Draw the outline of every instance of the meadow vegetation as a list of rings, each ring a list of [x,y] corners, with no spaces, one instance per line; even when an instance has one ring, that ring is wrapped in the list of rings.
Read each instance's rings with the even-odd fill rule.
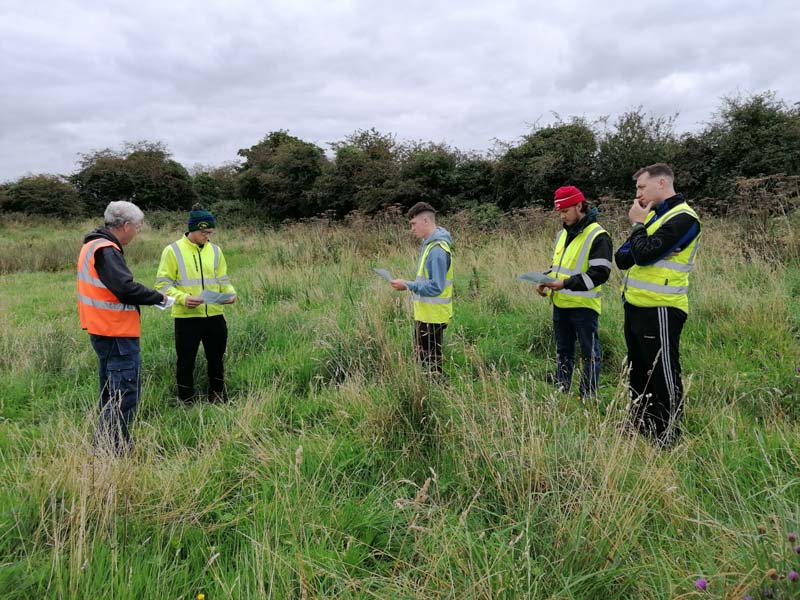
[[[549,305],[513,275],[547,267],[558,220],[550,213],[528,209],[511,215],[491,214],[491,229],[478,213],[462,212],[444,220],[456,242],[456,320],[446,332],[446,384],[431,383],[412,361],[410,301],[370,271],[375,266],[411,278],[418,248],[401,218],[351,218],[338,224],[319,219],[278,229],[219,228],[216,241],[224,248],[239,301],[227,311],[230,335],[227,359],[231,404],[183,406],[174,401],[172,318],[158,310],[143,307],[144,392],[130,457],[116,459],[93,452],[91,438],[96,416],[96,359],[76,317],[74,266],[82,235],[93,223],[5,222],[0,227],[0,590],[4,599],[237,598],[525,598],[582,599],[739,598],[774,585],[788,599],[800,586],[768,577],[768,568],[783,574],[800,562],[785,536],[800,529],[800,215],[743,220],[707,219],[691,293],[692,310],[681,343],[687,392],[684,438],[668,453],[620,432],[627,401],[618,270],[605,290],[601,332],[604,364],[597,400],[556,392],[544,380],[554,361]],[[137,279],[152,286],[161,248],[180,234],[183,214],[157,218],[125,251]],[[626,231],[622,215],[603,214],[617,246]],[[700,577],[708,581],[705,592],[694,587]]]

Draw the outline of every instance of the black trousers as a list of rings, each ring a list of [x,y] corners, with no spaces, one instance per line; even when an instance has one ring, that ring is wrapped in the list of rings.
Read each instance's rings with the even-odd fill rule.
[[[438,374],[443,373],[442,362],[442,350],[444,329],[447,327],[447,323],[427,323],[419,321],[415,321],[415,349],[417,358],[428,372]]]
[[[681,333],[688,314],[674,307],[638,307],[625,303],[624,333],[626,341],[630,371],[629,385],[631,402],[630,417],[632,422],[640,432],[660,445],[668,447],[675,443],[680,434],[679,424],[683,409],[683,389],[679,356],[679,345]]]
[[[228,330],[223,314],[209,317],[201,317],[179,318],[174,319],[175,331],[175,342],[177,358],[177,383],[179,399],[186,402],[194,401],[194,371],[197,353],[201,342],[202,342],[208,366],[209,394],[210,398],[216,395],[224,395],[224,368],[223,359],[227,344]]]

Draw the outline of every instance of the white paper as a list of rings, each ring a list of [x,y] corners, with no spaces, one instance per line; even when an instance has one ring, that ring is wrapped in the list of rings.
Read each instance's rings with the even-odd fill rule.
[[[162,304],[151,305],[160,310],[165,310],[173,305],[175,301],[174,297],[170,296],[166,296],[166,303]]]
[[[226,301],[232,299],[236,295],[232,293],[222,293],[216,292],[206,289],[201,292],[200,296],[206,304],[222,304]]]
[[[381,268],[373,268],[373,271],[388,281],[390,281],[394,279],[388,270]]]
[[[535,272],[530,272],[523,274],[516,277],[518,280],[537,284],[548,283],[556,281],[556,279],[548,276],[541,273]]]

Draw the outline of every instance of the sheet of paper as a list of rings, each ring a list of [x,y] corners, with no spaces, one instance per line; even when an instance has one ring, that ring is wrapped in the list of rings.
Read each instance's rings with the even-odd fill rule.
[[[529,272],[515,277],[519,280],[537,284],[544,283],[549,283],[555,281],[556,279],[548,276],[541,273],[535,272]]]
[[[222,293],[216,292],[206,289],[204,289],[199,296],[201,297],[206,304],[221,304],[235,296],[235,294],[231,293]]]
[[[162,305],[158,304],[152,306],[160,310],[165,310],[173,305],[175,301],[174,297],[168,296],[166,298],[166,303]]]
[[[381,268],[373,268],[373,271],[388,281],[390,281],[394,279],[388,270]]]

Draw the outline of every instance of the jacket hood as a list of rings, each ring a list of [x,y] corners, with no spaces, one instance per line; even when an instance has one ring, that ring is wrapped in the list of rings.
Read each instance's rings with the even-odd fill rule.
[[[444,228],[438,225],[434,231],[428,238],[424,240],[424,245],[428,244],[435,241],[443,241],[447,243],[452,249],[453,243],[450,233]]]
[[[101,238],[106,239],[114,243],[123,251],[123,246],[113,233],[105,226],[101,226],[86,234],[83,240],[83,244],[84,244],[95,239]]]

